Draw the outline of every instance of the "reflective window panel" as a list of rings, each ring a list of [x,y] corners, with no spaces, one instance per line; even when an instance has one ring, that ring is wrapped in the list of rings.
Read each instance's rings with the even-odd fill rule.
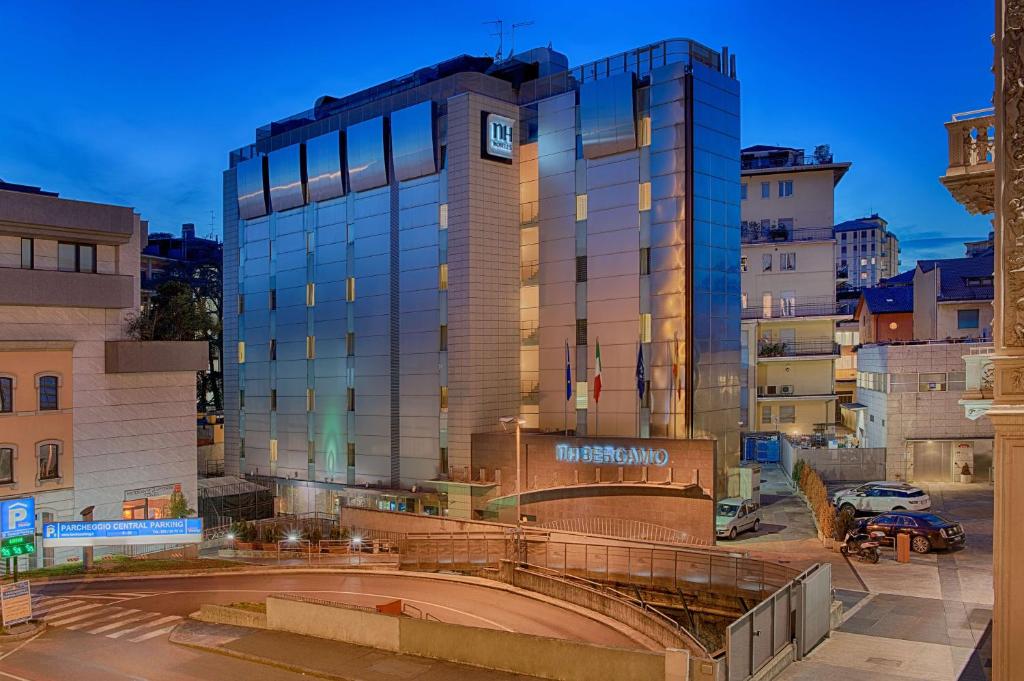
[[[304,145],[296,144],[273,151],[268,155],[269,171],[269,191],[272,211],[281,211],[305,205],[305,190],[303,178],[304,170]]]
[[[341,134],[338,130],[310,139],[306,143],[307,184],[309,200],[318,202],[345,195],[342,170],[343,166],[342,159]]]
[[[398,180],[403,181],[435,173],[436,169],[433,127],[433,102],[427,101],[410,107],[395,111],[391,115],[391,145],[394,171]]]
[[[580,87],[580,121],[584,158],[593,159],[635,149],[637,144],[634,97],[634,74],[623,73],[614,76],[585,83]]]
[[[352,191],[363,191],[383,186],[388,183],[384,146],[384,117],[377,117],[349,127],[346,131],[346,140],[349,186]]]
[[[250,219],[268,214],[268,205],[265,182],[265,156],[256,156],[258,157],[239,163],[236,168],[237,178],[237,192],[239,217],[243,219]]]

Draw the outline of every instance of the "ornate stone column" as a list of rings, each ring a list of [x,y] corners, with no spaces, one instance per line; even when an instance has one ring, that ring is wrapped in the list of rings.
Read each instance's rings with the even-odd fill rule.
[[[995,148],[995,275],[994,366],[995,382],[993,406],[988,414],[995,427],[995,494],[993,550],[994,585],[993,638],[993,681],[1011,681],[1024,673],[1024,525],[1020,512],[1024,505],[1024,81],[1024,0],[996,0],[995,60],[994,64]]]

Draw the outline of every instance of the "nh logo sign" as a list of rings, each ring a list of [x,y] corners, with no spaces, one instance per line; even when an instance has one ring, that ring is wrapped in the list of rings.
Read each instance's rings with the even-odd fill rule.
[[[485,117],[485,144],[484,155],[490,157],[502,160],[512,160],[513,156],[514,128],[514,121],[509,118],[488,112]]]
[[[0,501],[0,538],[5,538],[23,535],[34,534],[35,529],[34,514],[34,498],[22,498],[3,501]]]

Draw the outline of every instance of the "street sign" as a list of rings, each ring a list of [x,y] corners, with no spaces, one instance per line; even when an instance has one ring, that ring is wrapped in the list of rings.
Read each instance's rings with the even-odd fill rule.
[[[33,555],[36,551],[34,535],[22,535],[3,539],[0,543],[0,558],[5,559]]]
[[[30,586],[30,582],[26,580],[0,586],[0,609],[3,625],[7,627],[28,621],[32,618],[32,608]]]
[[[35,534],[35,526],[34,497],[27,497],[0,501],[0,539],[6,539],[10,537]]]
[[[198,518],[183,518],[179,519],[66,522],[45,523],[43,527],[43,548],[62,547],[114,546],[156,544],[200,543],[202,539],[202,520]]]

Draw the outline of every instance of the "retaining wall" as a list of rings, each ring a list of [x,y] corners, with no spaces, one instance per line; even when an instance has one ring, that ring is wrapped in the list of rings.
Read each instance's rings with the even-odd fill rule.
[[[221,624],[264,629],[268,628],[266,613],[251,611],[227,606],[202,604],[199,612],[192,615],[193,619]]]
[[[400,653],[399,618],[379,614],[374,611],[338,603],[280,595],[267,598],[267,628],[309,636],[341,641]]]

